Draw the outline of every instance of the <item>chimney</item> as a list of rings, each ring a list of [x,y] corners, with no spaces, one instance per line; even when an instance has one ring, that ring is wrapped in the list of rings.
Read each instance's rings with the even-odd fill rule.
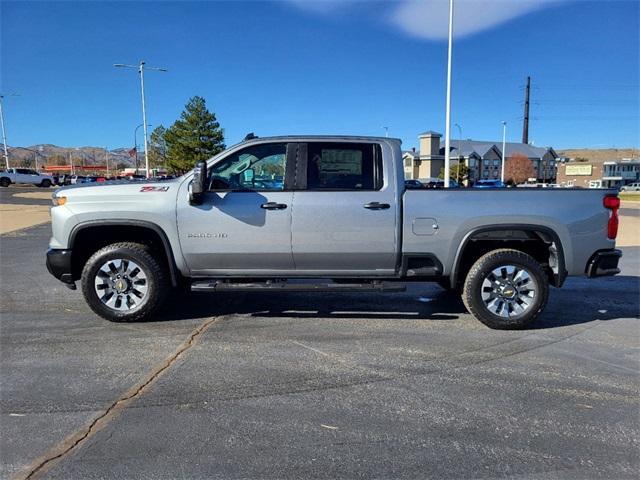
[[[440,139],[442,136],[442,134],[432,131],[428,131],[419,135],[420,149],[420,156],[436,156],[440,155]]]
[[[416,149],[415,147],[412,147],[412,152],[415,153]]]

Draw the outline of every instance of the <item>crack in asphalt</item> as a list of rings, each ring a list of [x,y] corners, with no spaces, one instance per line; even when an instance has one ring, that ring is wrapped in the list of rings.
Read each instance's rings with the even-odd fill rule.
[[[14,476],[14,480],[31,480],[44,473],[67,456],[88,439],[117,417],[125,408],[148,388],[186,352],[192,347],[208,328],[223,317],[217,316],[206,320],[199,325],[176,350],[157,367],[141,382],[115,401],[100,415],[92,421],[90,425],[72,434],[62,441],[52,447],[42,456],[33,461],[30,465]]]

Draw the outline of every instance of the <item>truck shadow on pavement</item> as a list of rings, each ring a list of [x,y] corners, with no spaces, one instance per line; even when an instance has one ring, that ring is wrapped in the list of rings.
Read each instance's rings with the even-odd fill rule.
[[[167,321],[225,315],[247,315],[258,318],[319,318],[390,319],[431,321],[455,320],[469,315],[459,296],[441,289],[433,284],[412,284],[404,294],[322,293],[261,292],[247,293],[182,294],[168,302],[162,314],[154,321]],[[562,289],[551,288],[549,305],[530,329],[546,329],[620,318],[638,318],[640,311],[640,276],[618,276],[611,278],[594,280],[582,279],[569,279]]]

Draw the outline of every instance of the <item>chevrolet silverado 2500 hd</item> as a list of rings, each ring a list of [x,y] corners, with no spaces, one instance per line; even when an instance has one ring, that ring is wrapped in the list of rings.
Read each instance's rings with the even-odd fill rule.
[[[417,190],[405,188],[400,140],[385,138],[329,136],[293,136],[287,137],[251,138],[196,166],[195,170],[173,181],[71,186],[53,194],[52,223],[53,234],[47,256],[48,271],[73,289],[79,280],[85,300],[96,313],[111,321],[135,321],[151,317],[161,304],[169,288],[187,285],[194,291],[270,290],[280,292],[307,290],[338,291],[394,291],[413,281],[432,281],[461,294],[467,309],[480,321],[493,328],[521,328],[535,319],[546,306],[550,284],[560,288],[568,275],[604,276],[619,273],[617,266],[621,252],[615,249],[619,201],[613,190],[531,189],[449,189]]]

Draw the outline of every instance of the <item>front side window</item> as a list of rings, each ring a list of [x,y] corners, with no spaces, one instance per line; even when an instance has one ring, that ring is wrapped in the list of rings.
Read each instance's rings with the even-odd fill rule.
[[[264,144],[251,146],[234,153],[215,164],[210,170],[210,189],[216,191],[230,191],[246,190],[269,191],[284,191],[284,180],[286,164],[286,143]]]
[[[307,179],[307,189],[312,190],[379,190],[382,186],[382,170],[380,145],[374,144],[338,143],[326,143],[316,142],[308,144]]]

